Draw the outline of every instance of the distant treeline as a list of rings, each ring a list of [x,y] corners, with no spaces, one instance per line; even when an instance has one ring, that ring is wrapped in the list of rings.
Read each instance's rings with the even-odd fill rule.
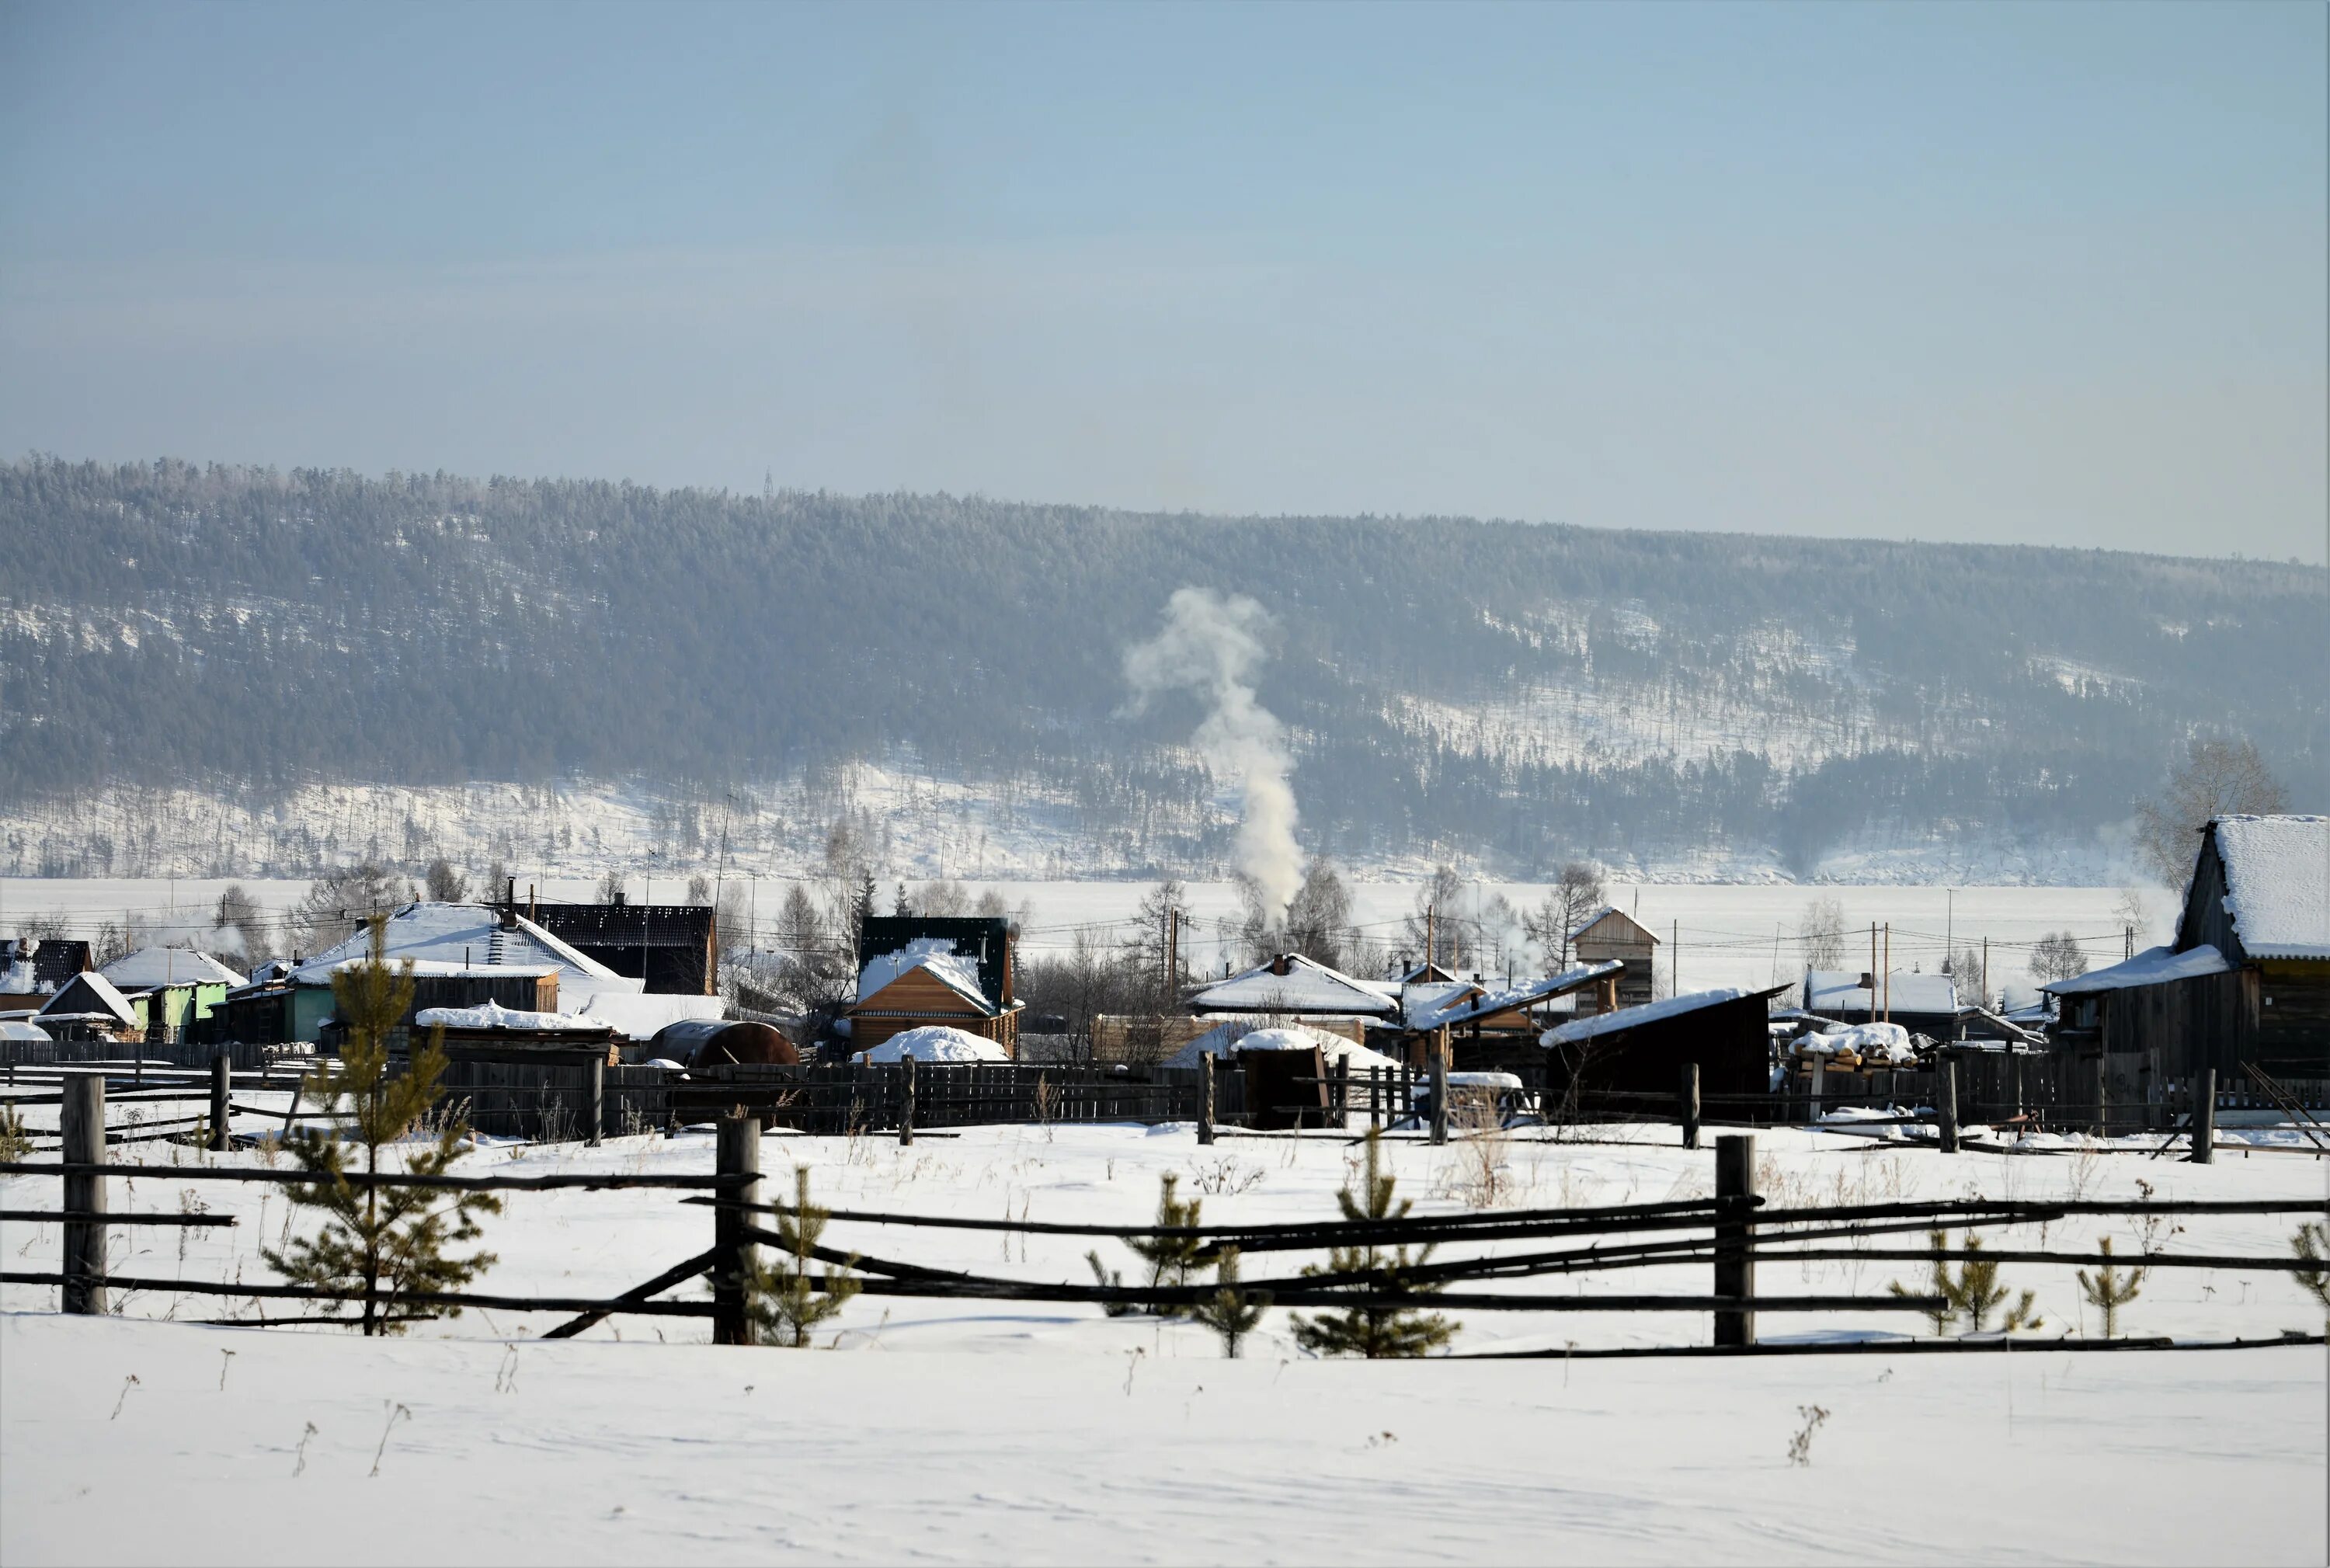
[[[2330,624],[2319,568],[2042,549],[1620,532],[1472,520],[1154,515],[933,496],[735,495],[610,483],[65,462],[35,457],[0,470],[0,795],[33,800],[107,780],[279,789],[316,777],[412,783],[640,775],[711,789],[909,747],[934,771],[1067,789],[1098,825],[1195,821],[1214,783],[1181,746],[1198,715],[1185,704],[1126,713],[1119,657],[1185,583],[1253,595],[1277,618],[1263,698],[1294,731],[1305,833],[1316,848],[1350,859],[1426,849],[1485,852],[1516,870],[1699,842],[1774,845],[1801,866],[1846,836],[1994,834],[2077,839],[2124,817],[2190,732],[2253,734],[2302,808],[2330,801]],[[1577,692],[1580,704],[1698,716],[1726,709],[1764,714],[1789,746],[1596,759],[1508,733],[1466,743],[1416,722],[1403,698],[1457,711],[1545,689]]]

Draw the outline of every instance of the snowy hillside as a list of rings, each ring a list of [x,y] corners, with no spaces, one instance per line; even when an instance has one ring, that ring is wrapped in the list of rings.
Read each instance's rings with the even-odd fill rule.
[[[659,492],[617,485],[24,462],[0,468],[9,571],[0,582],[0,871],[11,875],[296,874],[348,857],[520,861],[581,874],[603,865],[712,865],[722,840],[773,870],[813,861],[839,820],[879,840],[896,875],[1216,874],[1232,863],[1238,785],[1189,744],[1201,712],[1186,695],[1132,703],[1122,662],[1179,585],[1250,597],[1268,620],[1253,689],[1286,728],[1302,844],[1367,874],[1456,861],[1524,878],[1584,855],[1640,877],[2107,882],[2116,874],[2115,828],[2192,732],[2250,733],[2301,806],[2330,796],[2323,572],[2294,565],[2003,548],[1635,534],[1454,520],[1160,517],[940,497]]]

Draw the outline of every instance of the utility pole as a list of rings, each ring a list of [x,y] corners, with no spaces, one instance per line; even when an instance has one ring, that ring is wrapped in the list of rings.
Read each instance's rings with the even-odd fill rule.
[[[1427,936],[1425,963],[1427,968],[1436,964],[1436,904],[1427,905]]]
[[[1989,941],[1986,936],[1983,939],[1981,980],[1983,990],[1983,1006],[1987,1009],[1991,1005],[1991,994],[1987,982],[1987,964]]]
[[[1884,925],[1884,969],[1883,976],[1884,1021],[1890,1024],[1890,921]]]
[[[1679,939],[1679,919],[1671,921],[1671,995],[1680,995],[1679,970],[1680,943]]]
[[[1166,983],[1165,994],[1168,1008],[1171,1006],[1178,995],[1178,942],[1179,912],[1177,908],[1169,904],[1167,911]]]

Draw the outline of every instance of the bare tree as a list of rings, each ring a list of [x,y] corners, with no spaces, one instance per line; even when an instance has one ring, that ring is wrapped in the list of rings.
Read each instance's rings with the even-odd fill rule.
[[[262,909],[240,883],[229,885],[221,894],[217,903],[215,923],[219,930],[234,931],[239,937],[246,967],[254,968],[274,956],[274,932]]]
[[[1808,900],[1800,912],[1796,937],[1804,966],[1811,969],[1832,970],[1842,968],[1844,959],[1844,935],[1845,913],[1842,901],[1832,895]]]
[[[1346,883],[1324,857],[1313,857],[1306,868],[1303,881],[1285,912],[1284,930],[1288,950],[1300,952],[1332,968],[1343,969],[1350,960],[1355,932],[1350,897]]]
[[[1453,868],[1444,864],[1436,866],[1430,879],[1418,890],[1413,912],[1404,919],[1403,933],[1409,953],[1418,956],[1416,961],[1434,963],[1454,973],[1460,941],[1459,922],[1464,883]]]
[[[309,891],[289,913],[285,923],[302,945],[301,951],[311,954],[336,945],[350,937],[375,912],[386,913],[416,893],[409,882],[402,882],[374,864],[331,868],[312,883]]]
[[[425,873],[425,886],[428,899],[437,902],[462,902],[468,898],[469,886],[466,874],[460,872],[447,859],[440,856],[430,862]]]
[[[713,879],[700,873],[690,875],[686,888],[685,902],[690,905],[702,906],[713,903],[715,889]]]
[[[2140,857],[2166,887],[2182,890],[2189,879],[2199,849],[2195,836],[2213,817],[2229,814],[2274,814],[2287,809],[2287,797],[2251,741],[2245,738],[2191,741],[2185,760],[2173,767],[2161,795],[2137,803],[2136,833]]]
[[[970,890],[960,881],[946,879],[923,883],[914,898],[915,912],[931,917],[948,918],[963,916],[971,912],[973,902]]]
[[[1992,1004],[1984,992],[1983,964],[1980,950],[1972,945],[1961,949],[1946,965],[1946,971],[1951,975],[1961,1004],[1970,1001],[1986,1008]]]
[[[1540,906],[1523,918],[1525,932],[1545,957],[1548,973],[1558,973],[1568,966],[1570,942],[1579,926],[1607,903],[1607,895],[1599,869],[1589,864],[1574,861],[1564,865]]]
[[[625,879],[619,871],[611,869],[602,874],[596,887],[596,900],[600,904],[611,905],[625,902]]]
[[[2029,955],[2028,968],[2034,980],[2041,985],[2070,978],[2088,972],[2091,964],[2071,931],[2064,930],[2041,937],[2033,946]]]

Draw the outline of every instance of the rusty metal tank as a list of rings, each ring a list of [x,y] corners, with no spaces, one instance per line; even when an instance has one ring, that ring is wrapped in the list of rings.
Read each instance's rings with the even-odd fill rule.
[[[766,1063],[794,1064],[801,1061],[797,1048],[781,1030],[765,1024],[749,1021],[691,1020],[668,1025],[653,1037],[646,1054],[676,1061],[691,1069],[730,1063]]]

